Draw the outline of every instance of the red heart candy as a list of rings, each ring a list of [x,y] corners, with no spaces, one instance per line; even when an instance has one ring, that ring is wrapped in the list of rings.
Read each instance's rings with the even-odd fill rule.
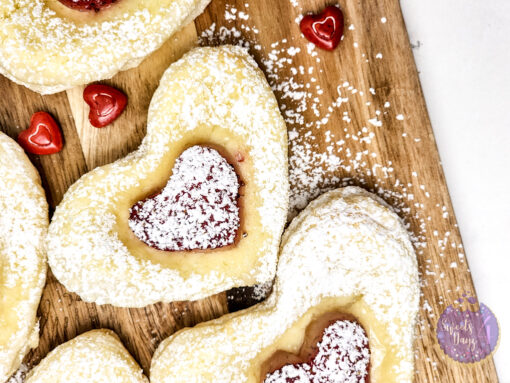
[[[127,102],[127,98],[125,94],[114,88],[106,85],[96,84],[86,86],[83,94],[84,100],[90,107],[89,120],[93,126],[99,128],[104,127],[110,124],[122,113],[126,106]]]
[[[306,38],[320,48],[327,50],[332,50],[337,47],[343,35],[344,25],[344,18],[341,9],[336,6],[329,6],[323,10],[323,12],[318,15],[306,15],[302,20],[300,24],[301,31]]]
[[[72,9],[82,11],[86,11],[93,10],[97,12],[104,8],[106,8],[110,6],[118,0],[59,0],[62,4]]]
[[[31,118],[29,129],[22,132],[18,135],[18,143],[29,153],[40,155],[59,153],[63,146],[62,136],[58,125],[52,117],[47,112],[36,112]]]

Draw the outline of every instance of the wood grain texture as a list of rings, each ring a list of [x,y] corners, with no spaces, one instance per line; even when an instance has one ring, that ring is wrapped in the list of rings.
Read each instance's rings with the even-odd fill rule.
[[[441,312],[464,292],[475,293],[448,192],[406,30],[397,0],[343,0],[339,2],[346,16],[346,31],[344,40],[335,52],[319,52],[316,58],[307,53],[307,42],[301,36],[295,19],[303,12],[316,11],[332,3],[326,0],[299,0],[296,7],[288,0],[260,0],[248,2],[244,0],[213,0],[204,14],[169,41],[138,68],[119,74],[106,83],[115,85],[129,94],[129,105],[125,113],[110,127],[96,130],[87,122],[88,109],[82,99],[82,87],[52,96],[40,96],[1,77],[0,84],[4,96],[0,101],[0,127],[13,137],[26,127],[32,113],[39,110],[50,111],[62,125],[66,144],[64,150],[56,155],[31,158],[41,173],[51,206],[56,206],[69,186],[85,172],[123,156],[137,147],[144,135],[149,102],[164,70],[197,42],[198,36],[215,22],[217,31],[223,26],[241,31],[241,37],[230,34],[222,42],[238,43],[241,38],[261,46],[251,52],[261,65],[273,48],[272,43],[286,40],[302,51],[292,59],[294,67],[315,68],[314,74],[297,75],[298,80],[310,83],[313,76],[324,91],[320,101],[328,104],[338,96],[336,87],[345,82],[354,85],[359,92],[332,114],[325,128],[312,130],[317,144],[312,149],[319,153],[328,150],[328,134],[346,140],[345,146],[353,153],[375,153],[363,158],[365,165],[348,171],[343,167],[328,171],[339,179],[338,185],[357,184],[371,190],[380,191],[389,203],[400,207],[400,214],[423,245],[417,248],[423,283],[420,322],[417,328],[416,382],[498,382],[492,357],[478,364],[467,365],[454,362],[443,354],[436,340],[435,326]],[[178,329],[224,314],[228,309],[226,295],[222,294],[202,301],[152,305],[142,309],[122,309],[85,303],[58,283],[50,273],[40,306],[41,324],[41,345],[26,358],[28,365],[36,363],[57,345],[89,329],[104,327],[114,329],[147,373],[153,351],[160,341]],[[376,115],[383,125],[370,142],[345,138],[356,136]],[[225,20],[225,11],[233,8],[245,11],[250,19]],[[374,169],[381,164],[391,164],[392,171],[382,176]],[[307,121],[317,120],[312,109],[302,112]],[[311,128],[289,124],[302,136]],[[285,93],[276,91],[281,106],[288,103]],[[279,75],[291,77],[290,68],[284,68]],[[344,111],[351,118],[349,124],[343,119]],[[402,187],[407,197],[402,208]],[[404,115],[404,120],[396,119],[396,113]],[[392,106],[385,112],[385,103]],[[370,105],[366,104],[370,93]]]

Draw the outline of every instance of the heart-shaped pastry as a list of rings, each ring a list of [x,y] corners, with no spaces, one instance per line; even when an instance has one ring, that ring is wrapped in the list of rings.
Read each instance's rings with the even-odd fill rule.
[[[328,6],[319,15],[307,15],[301,20],[300,25],[301,31],[306,38],[320,48],[327,50],[332,50],[336,48],[340,42],[343,35],[344,25],[344,19],[343,14],[340,8],[336,6]]]
[[[151,383],[231,383],[261,383],[406,382],[412,383],[414,375],[414,332],[419,301],[419,281],[416,257],[404,225],[399,218],[381,199],[359,188],[349,187],[328,192],[314,201],[292,221],[283,237],[276,279],[273,291],[266,301],[250,308],[189,329],[183,329],[161,343],[154,355],[151,368]]]
[[[55,212],[48,235],[48,258],[54,274],[69,290],[78,293],[83,300],[122,306],[137,307],[161,301],[191,300],[205,297],[231,288],[267,282],[274,278],[278,248],[288,211],[287,132],[275,98],[262,73],[244,49],[224,45],[224,47],[195,49],[170,67],[163,77],[149,108],[147,135],[137,151],[114,163],[94,170],[77,181],[69,190]]]
[[[18,137],[18,143],[29,153],[40,155],[54,154],[59,152],[63,146],[63,142],[61,133],[57,123],[47,112],[36,112],[31,118],[30,125],[28,129],[20,133]]]
[[[127,103],[127,98],[125,94],[117,89],[106,85],[98,84],[93,84],[86,87],[83,94],[83,98],[90,107],[89,120],[94,127],[100,128],[108,125],[118,118],[125,108]]]
[[[211,0],[58,0],[9,0],[0,2],[0,73],[12,80],[34,91],[44,94],[55,93],[78,86],[113,77],[117,73],[137,66],[150,54],[158,49],[167,39],[202,13]]]
[[[149,383],[142,370],[122,344],[116,334],[109,330],[94,330],[83,334],[59,346],[52,351],[34,368],[27,375],[25,383],[114,383]]]
[[[45,240],[48,224],[48,206],[39,176],[22,149],[12,140],[0,131],[0,285],[0,382],[5,382],[14,371],[18,368],[27,352],[38,345],[39,333],[37,310],[45,281],[47,269],[45,247]]]

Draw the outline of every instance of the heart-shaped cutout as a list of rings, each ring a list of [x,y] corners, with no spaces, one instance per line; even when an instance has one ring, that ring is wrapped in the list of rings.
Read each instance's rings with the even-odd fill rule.
[[[278,351],[263,365],[262,370],[263,383],[291,383],[295,382],[304,383],[333,383],[338,382],[365,383],[369,382],[370,351],[368,338],[364,329],[354,316],[341,313],[326,313],[310,324],[307,328],[304,341],[298,355],[282,351]]]
[[[99,84],[93,84],[86,87],[83,94],[83,98],[90,108],[89,119],[91,124],[95,127],[99,128],[107,126],[117,119],[124,110],[127,104],[127,96],[122,92],[110,86]]]
[[[238,177],[234,169],[218,151],[209,147],[196,145],[185,150],[175,162],[172,174],[166,186],[161,192],[135,204],[130,211],[129,226],[137,237],[151,247],[165,251],[203,250],[220,248],[234,243],[240,226],[239,206],[238,202],[240,185]]]
[[[20,133],[18,137],[18,143],[28,152],[33,154],[42,155],[58,153],[63,148],[63,142],[61,133],[57,123],[47,112],[36,112],[31,118],[30,125],[28,129]]]
[[[80,11],[93,11],[98,12],[103,9],[109,7],[113,4],[117,2],[117,0],[59,0],[61,3],[69,8],[74,9]]]
[[[332,50],[336,48],[340,42],[343,35],[344,25],[344,18],[341,9],[336,6],[328,6],[319,15],[307,15],[301,20],[300,27],[301,31],[306,38],[320,48],[327,50]]]

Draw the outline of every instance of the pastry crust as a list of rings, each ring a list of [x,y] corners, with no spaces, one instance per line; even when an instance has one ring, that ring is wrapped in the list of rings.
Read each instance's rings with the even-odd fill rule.
[[[184,329],[163,341],[156,351],[151,365],[151,383],[187,382],[192,383],[221,382],[258,383],[264,380],[261,367],[278,349],[297,354],[302,346],[306,327],[322,314],[339,311],[355,316],[367,331],[371,356],[370,382],[412,382],[414,375],[414,330],[419,300],[419,282],[416,257],[404,226],[398,216],[377,197],[359,188],[349,187],[328,192],[315,200],[291,223],[283,238],[275,286],[268,300],[256,306],[189,329]]]
[[[12,140],[0,131],[0,301],[0,382],[4,382],[19,366],[27,352],[38,345],[39,329],[36,313],[45,281],[47,268],[44,242],[48,225],[48,207],[39,175],[21,148]]]
[[[49,262],[56,277],[70,290],[79,294],[83,300],[126,307],[138,307],[162,301],[195,300],[235,287],[267,282],[274,278],[279,244],[288,210],[287,131],[275,98],[261,71],[245,50],[239,47],[225,46],[217,48],[197,48],[170,67],[164,75],[151,103],[146,137],[138,150],[112,164],[94,170],[80,179],[70,188],[57,208],[50,226],[48,241]],[[129,210],[134,204],[164,187],[170,176],[176,158],[186,149],[194,145],[208,145],[221,148],[231,159],[241,152],[243,160],[235,165],[236,170],[245,184],[241,217],[242,236],[235,245],[204,252],[165,252],[151,248],[137,238],[128,226]]]
[[[139,65],[144,58],[157,49],[172,35],[204,11],[210,0],[122,0],[99,12],[82,12],[68,8],[56,0],[0,0],[0,73],[14,81],[42,94],[54,93],[95,81],[110,78],[118,72]]]
[[[143,371],[124,347],[115,333],[109,330],[94,330],[83,334],[59,346],[51,352],[28,374],[25,383],[113,383],[149,383],[148,379],[144,376]]]

